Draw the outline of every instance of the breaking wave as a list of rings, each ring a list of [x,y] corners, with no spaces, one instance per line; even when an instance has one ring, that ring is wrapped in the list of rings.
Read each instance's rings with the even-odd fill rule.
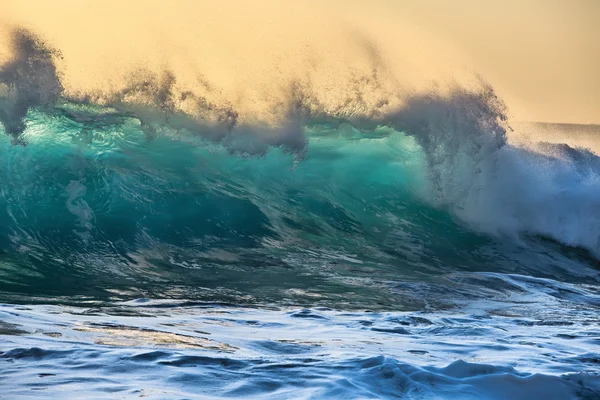
[[[66,278],[80,275],[110,281],[117,275],[130,285],[130,280],[160,281],[167,276],[173,281],[173,264],[185,269],[201,269],[211,265],[238,265],[247,284],[248,265],[324,268],[336,260],[370,264],[376,268],[388,265],[411,276],[419,269],[429,274],[490,264],[489,270],[502,269],[503,262],[482,263],[482,255],[467,255],[489,241],[523,247],[560,245],[558,252],[576,252],[589,265],[600,256],[600,157],[591,151],[562,144],[516,145],[509,140],[510,129],[503,103],[485,82],[476,87],[415,93],[390,91],[377,64],[366,76],[355,76],[342,96],[326,103],[307,81],[289,81],[264,115],[251,115],[213,94],[217,91],[204,82],[204,93],[179,86],[175,74],[138,71],[122,87],[103,92],[75,93],[64,89],[55,61],[59,54],[30,32],[18,29],[13,35],[13,57],[0,68],[0,79],[4,92],[0,105],[0,115],[5,135],[1,145],[0,248],[11,261],[3,279],[16,288],[32,287],[31,274],[53,276],[72,291],[82,287]],[[175,279],[183,285],[190,282],[189,274]],[[524,263],[526,268],[546,268],[536,263]],[[197,277],[205,286],[208,275],[200,273]],[[218,278],[236,274],[226,268]]]

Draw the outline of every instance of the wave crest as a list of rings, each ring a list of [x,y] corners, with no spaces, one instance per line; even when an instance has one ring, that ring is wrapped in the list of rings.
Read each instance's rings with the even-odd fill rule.
[[[53,108],[60,101],[87,107],[99,104],[113,110],[109,113],[91,114],[63,104],[60,108],[79,124],[108,123],[116,116],[136,118],[149,141],[162,133],[198,136],[204,140],[219,143],[235,154],[264,156],[271,147],[279,147],[294,154],[298,163],[306,156],[309,143],[305,130],[317,126],[341,126],[348,121],[366,137],[382,126],[411,135],[423,152],[427,174],[418,194],[430,204],[446,210],[476,230],[518,238],[524,235],[538,235],[549,237],[568,245],[583,247],[600,257],[600,173],[598,156],[588,151],[563,145],[529,148],[508,143],[507,136],[508,126],[505,106],[490,86],[482,82],[478,88],[468,89],[456,86],[448,92],[411,93],[393,96],[381,82],[383,65],[377,61],[370,75],[355,78],[337,106],[325,105],[314,91],[309,80],[292,81],[284,87],[284,95],[270,105],[272,119],[250,118],[224,99],[206,82],[201,82],[202,92],[179,86],[175,75],[167,70],[159,75],[141,70],[131,76],[124,87],[103,93],[65,94],[54,61],[59,54],[28,31],[18,30],[13,33],[14,57],[0,68],[0,80],[8,89],[0,110],[0,118],[7,133],[19,140],[25,127],[24,120],[30,107]]]

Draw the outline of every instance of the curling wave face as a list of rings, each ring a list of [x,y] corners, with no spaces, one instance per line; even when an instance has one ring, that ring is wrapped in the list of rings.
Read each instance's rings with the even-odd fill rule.
[[[600,222],[597,212],[600,200],[599,157],[588,151],[546,144],[546,154],[509,145],[494,113],[490,119],[489,94],[458,93],[452,98],[417,97],[407,107],[385,119],[348,121],[326,118],[300,126],[306,147],[265,144],[258,127],[237,127],[216,141],[209,125],[196,132],[156,122],[149,138],[147,123],[134,115],[100,107],[64,102],[52,109],[32,109],[25,120],[27,128],[21,137],[28,146],[16,146],[4,135],[0,173],[3,183],[0,212],[4,258],[2,278],[8,291],[41,295],[70,295],[104,296],[117,293],[125,298],[179,296],[190,298],[256,301],[301,301],[346,304],[348,290],[358,290],[353,307],[422,307],[424,303],[419,294],[398,296],[392,287],[406,281],[429,281],[443,275],[465,271],[518,272],[576,282],[597,278],[596,263]]]

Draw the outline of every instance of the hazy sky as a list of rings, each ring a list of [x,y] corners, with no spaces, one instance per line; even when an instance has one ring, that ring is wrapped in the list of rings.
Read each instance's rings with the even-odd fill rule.
[[[471,57],[474,67],[505,92],[505,96],[513,108],[520,108],[523,118],[563,122],[600,123],[600,0],[460,0],[456,1],[438,0],[402,1],[389,0],[385,5],[407,14],[420,24],[452,41],[465,50]]]
[[[395,0],[249,1],[127,0],[82,1],[78,0],[3,0],[0,4],[0,23],[6,27],[21,25],[36,31],[63,51],[66,83],[74,88],[98,85],[136,67],[168,67],[178,71],[199,72],[231,97],[243,97],[247,87],[268,92],[269,85],[285,76],[310,74],[326,88],[328,82],[338,82],[344,68],[369,69],[376,62],[402,84],[418,86],[433,80],[459,80],[477,72],[495,87],[516,119],[600,124],[600,0],[508,0],[496,1],[474,0]],[[335,96],[336,92],[323,89],[323,96]]]

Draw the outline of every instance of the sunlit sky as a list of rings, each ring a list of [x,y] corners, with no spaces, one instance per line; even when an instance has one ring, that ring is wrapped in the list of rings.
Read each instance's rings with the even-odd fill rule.
[[[35,31],[64,53],[63,69],[67,84],[74,88],[98,85],[136,67],[168,67],[180,71],[201,71],[202,75],[233,96],[244,96],[244,86],[265,86],[287,74],[301,74],[308,68],[320,69],[321,79],[335,79],[343,66],[369,64],[360,57],[378,60],[403,84],[417,87],[425,82],[455,80],[476,73],[492,84],[508,105],[513,119],[575,123],[600,123],[600,0],[508,0],[496,1],[474,0],[396,0],[248,1],[128,0],[81,1],[77,0],[5,0],[0,3],[0,24],[6,28],[24,26]]]

